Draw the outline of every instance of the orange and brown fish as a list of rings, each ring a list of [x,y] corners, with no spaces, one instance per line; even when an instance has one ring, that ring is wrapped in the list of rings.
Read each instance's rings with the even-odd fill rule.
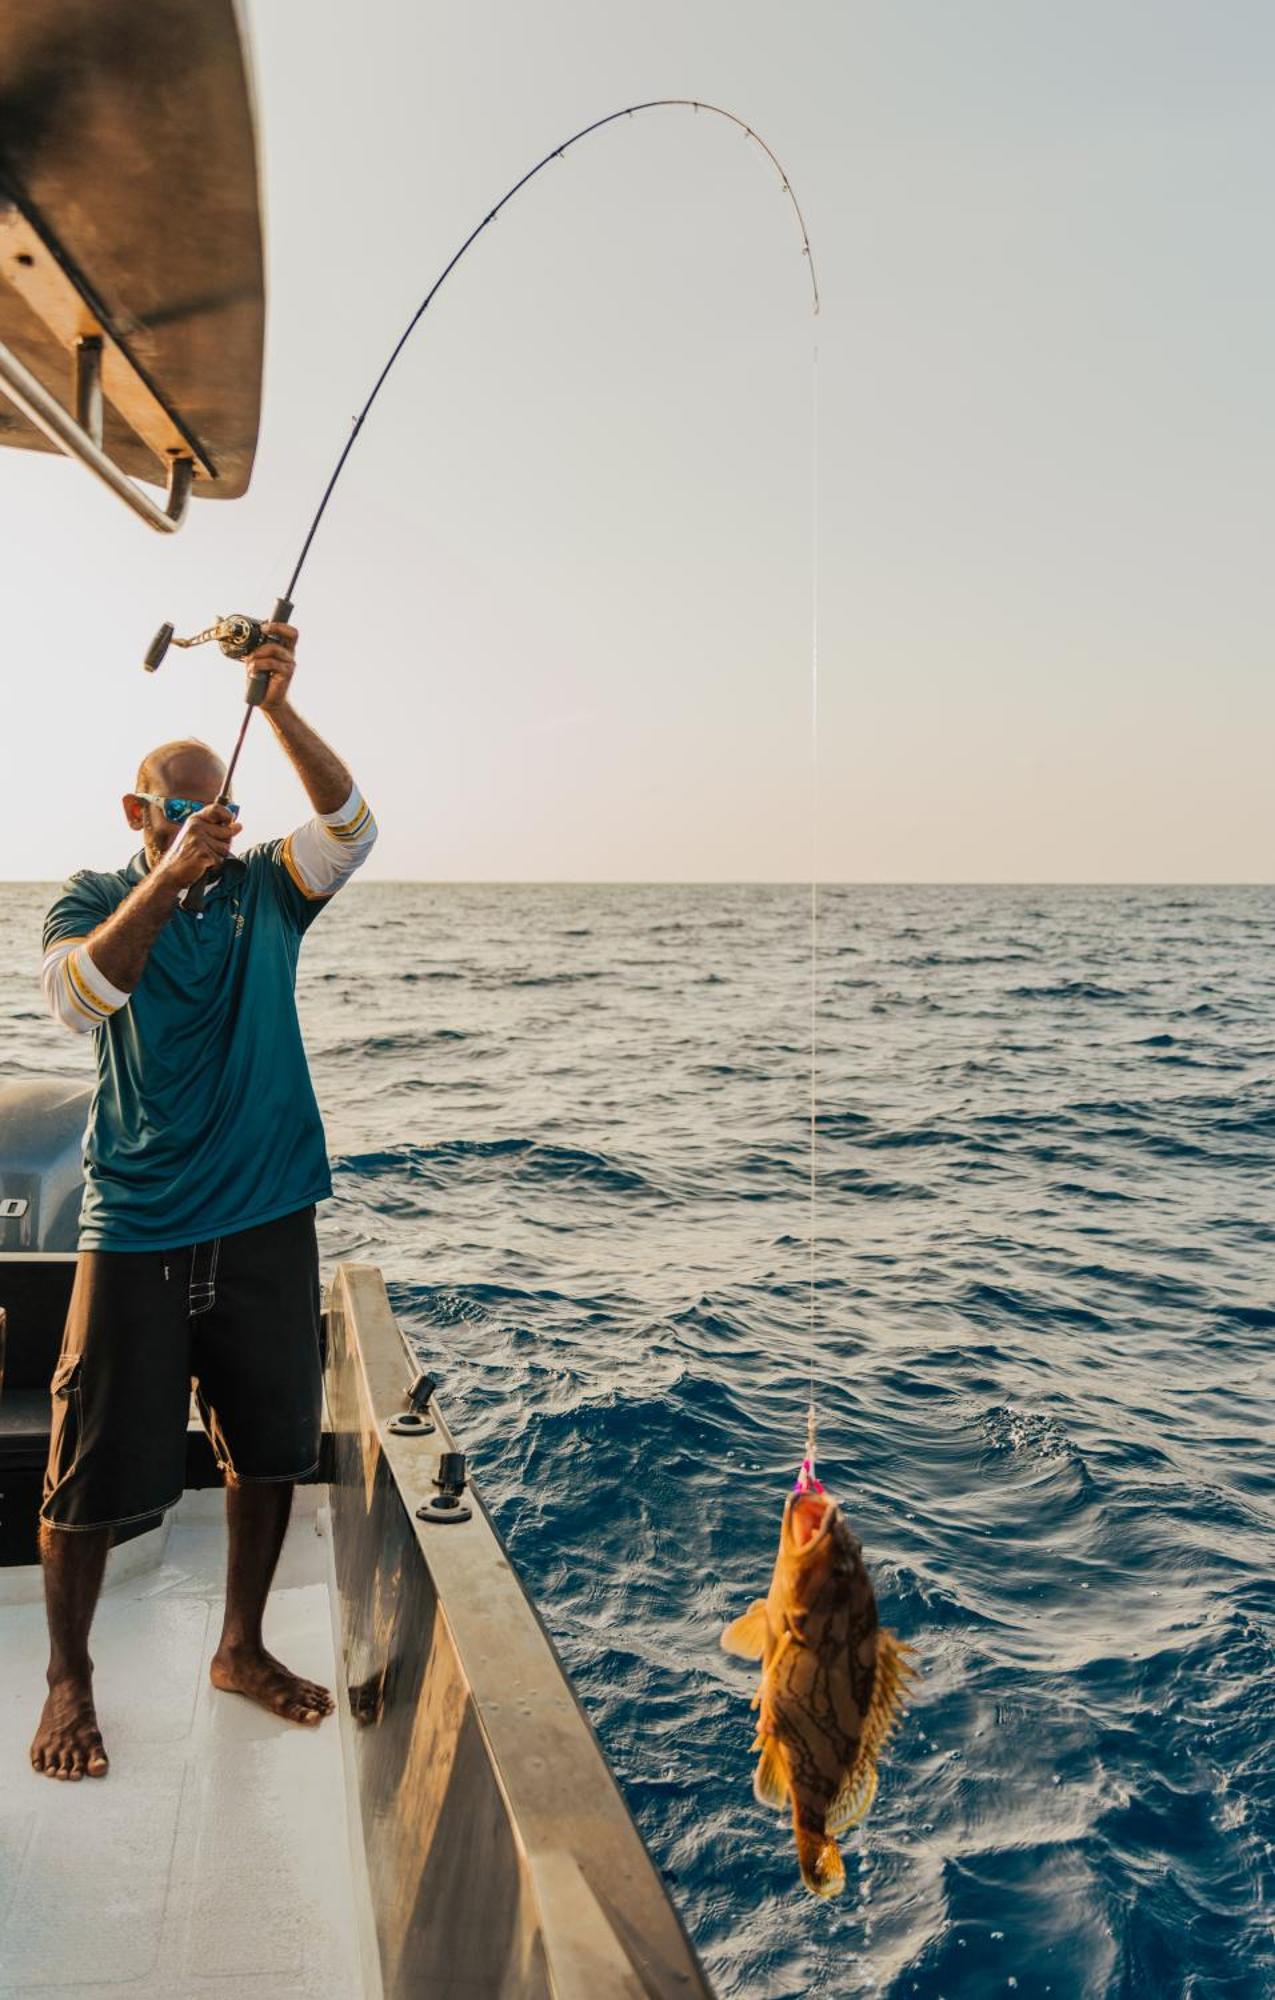
[[[791,1808],[802,1879],[813,1893],[825,1897],[841,1892],[846,1876],[836,1839],[867,1812],[877,1788],[876,1759],[902,1710],[913,1649],[879,1626],[875,1598],[859,1544],[834,1501],[816,1483],[808,1461],[802,1475],[810,1482],[787,1497],[781,1527],[779,1549],[767,1598],[758,1600],[723,1632],[720,1643],[727,1652],[762,1661],[761,1683],[753,1705],[761,1709],[754,1748],[761,1752],[753,1786],[758,1801],[782,1811]]]

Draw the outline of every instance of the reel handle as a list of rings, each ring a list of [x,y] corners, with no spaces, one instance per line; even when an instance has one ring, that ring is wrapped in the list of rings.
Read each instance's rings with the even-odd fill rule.
[[[170,622],[162,624],[144,655],[143,667],[146,672],[155,673],[165,657],[174,636],[174,627]]]

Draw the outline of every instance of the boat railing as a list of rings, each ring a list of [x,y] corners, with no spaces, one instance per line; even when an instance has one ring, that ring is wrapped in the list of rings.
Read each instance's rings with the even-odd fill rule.
[[[353,1765],[386,1996],[492,1993],[594,2000],[602,1996],[707,1996],[711,1990],[557,1654],[473,1485],[465,1490],[471,1518],[443,1527],[431,1511],[440,1456],[457,1448],[436,1400],[430,1402],[433,1433],[392,1431],[421,1365],[398,1329],[379,1269],[347,1262],[339,1266],[328,1299],[327,1395],[333,1436],[332,1543]]]

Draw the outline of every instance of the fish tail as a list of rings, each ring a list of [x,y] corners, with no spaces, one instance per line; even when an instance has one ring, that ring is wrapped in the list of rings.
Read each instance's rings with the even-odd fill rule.
[[[836,1841],[803,1825],[795,1808],[794,1813],[794,1827],[798,1857],[802,1878],[807,1889],[822,1899],[842,1893],[845,1885],[845,1868]]]

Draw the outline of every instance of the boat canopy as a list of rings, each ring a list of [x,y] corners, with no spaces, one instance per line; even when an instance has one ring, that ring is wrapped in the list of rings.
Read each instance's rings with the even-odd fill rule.
[[[235,499],[249,486],[259,424],[264,330],[264,284],[256,135],[247,57],[233,0],[44,0],[0,13],[0,445],[68,452],[91,469],[152,526],[169,532],[180,524],[189,496]],[[137,479],[166,488],[161,504],[135,484]]]

